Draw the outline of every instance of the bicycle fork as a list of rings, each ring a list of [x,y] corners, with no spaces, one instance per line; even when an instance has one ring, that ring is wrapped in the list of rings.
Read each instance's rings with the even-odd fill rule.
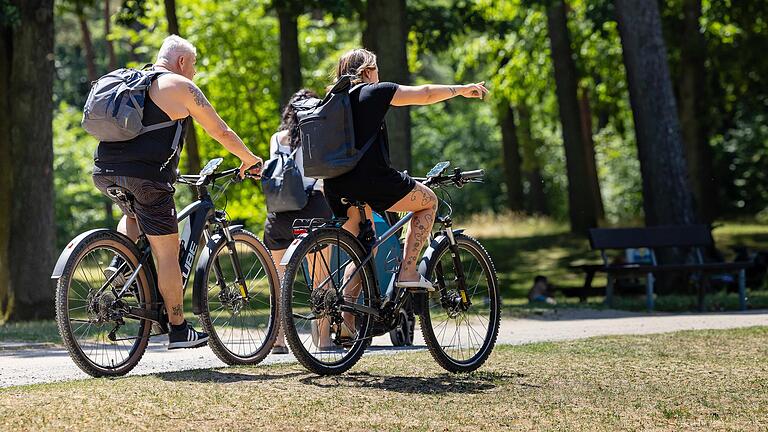
[[[461,262],[458,245],[455,239],[453,231],[449,222],[445,227],[445,235],[449,242],[449,250],[451,254],[460,301],[460,306],[462,310],[467,311],[471,305],[471,301],[467,293],[467,285],[462,262]],[[441,298],[444,304],[452,299],[447,298],[445,279],[439,260],[435,268],[438,284],[440,286]]]

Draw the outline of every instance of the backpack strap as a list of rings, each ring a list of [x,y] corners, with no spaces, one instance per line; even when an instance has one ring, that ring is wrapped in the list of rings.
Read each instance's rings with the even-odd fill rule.
[[[171,121],[177,123],[177,126],[174,137],[171,147],[172,149],[172,153],[166,161],[162,165],[160,169],[162,171],[178,152],[179,144],[181,137],[181,133],[183,128],[183,124],[185,119],[179,119],[181,120]]]
[[[368,139],[364,145],[360,150],[360,152],[364,154],[369,149],[379,136],[379,132],[377,131],[372,137]]]
[[[363,83],[359,83],[351,88],[350,88],[349,92],[350,94],[354,91],[364,86],[369,83],[361,82]]]
[[[141,130],[140,134],[141,134],[161,129],[166,128],[172,126],[177,123],[182,121],[184,120],[169,120],[171,121],[167,121],[147,126],[143,127]]]

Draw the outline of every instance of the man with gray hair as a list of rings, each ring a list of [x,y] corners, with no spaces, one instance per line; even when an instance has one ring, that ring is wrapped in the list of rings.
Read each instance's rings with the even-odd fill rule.
[[[129,190],[134,196],[134,214],[127,208],[121,208],[125,214],[117,229],[134,241],[138,240],[139,226],[147,236],[158,265],[158,281],[171,326],[168,349],[199,347],[207,343],[208,335],[197,331],[184,319],[181,269],[179,265],[179,237],[173,193],[181,146],[174,145],[177,140],[176,125],[141,134],[130,140],[119,142],[100,142],[95,154],[93,177],[95,185],[106,195],[107,188],[117,185]],[[194,118],[212,138],[241,160],[240,175],[263,161],[244,145],[240,138],[220,117],[201,91],[192,81],[195,75],[196,49],[190,42],[173,34],[164,40],[153,69],[164,72],[155,78],[147,92],[142,123],[146,126],[174,120],[185,120],[184,133],[189,124],[189,117]],[[124,284],[127,278],[119,274],[115,284]],[[108,271],[115,272],[120,263],[113,261]]]

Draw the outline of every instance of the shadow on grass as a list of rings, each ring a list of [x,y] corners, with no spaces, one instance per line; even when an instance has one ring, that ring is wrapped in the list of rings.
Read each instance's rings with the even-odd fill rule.
[[[503,374],[492,372],[477,372],[467,375],[443,374],[431,377],[405,376],[384,376],[372,374],[368,372],[353,372],[341,376],[331,377],[311,376],[303,378],[299,381],[304,384],[322,388],[336,388],[340,387],[355,388],[369,388],[407,394],[444,394],[448,393],[469,394],[476,394],[493,389],[500,384],[508,384],[513,380],[518,381],[527,375],[518,373],[512,374]],[[520,386],[537,388],[540,386],[519,382],[514,383]]]
[[[157,377],[163,380],[173,382],[183,382],[212,383],[223,384],[241,382],[263,382],[307,375],[305,372],[293,372],[281,374],[270,374],[266,373],[256,374],[247,374],[236,372],[227,372],[210,369],[197,369],[192,370],[173,372],[165,372],[156,374]]]

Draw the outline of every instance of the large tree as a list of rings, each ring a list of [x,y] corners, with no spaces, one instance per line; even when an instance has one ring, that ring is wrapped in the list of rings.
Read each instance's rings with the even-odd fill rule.
[[[521,166],[523,165],[520,153],[520,148],[513,107],[507,103],[503,103],[499,108],[499,120],[502,138],[502,156],[506,180],[508,208],[513,211],[520,211],[524,210],[524,203]]]
[[[572,232],[583,233],[589,228],[597,226],[599,205],[593,192],[593,184],[597,182],[595,169],[590,171],[589,154],[582,139],[584,134],[577,95],[578,82],[567,23],[566,6],[562,0],[557,0],[547,8],[547,20],[556,87],[556,92],[564,142],[568,183],[569,213]],[[591,165],[594,166],[594,158]]]
[[[184,146],[186,153],[186,168],[188,173],[196,173],[200,171],[201,167],[201,162],[199,152],[199,148],[195,124],[191,118],[187,121],[188,127],[185,135]],[[181,36],[181,32],[176,13],[176,0],[164,0],[166,18],[168,25],[168,31],[171,35],[175,34]]]
[[[679,224],[690,224],[697,221],[690,188],[675,100],[667,62],[667,54],[661,29],[661,22],[657,2],[652,0],[616,0],[615,4],[619,31],[621,37],[631,105],[635,126],[635,131],[643,185],[643,204],[647,225]]]
[[[681,27],[679,89],[680,102],[679,111],[684,146],[691,186],[697,210],[704,221],[711,222],[717,213],[717,189],[713,178],[712,153],[709,144],[709,133],[707,125],[707,110],[706,106],[707,94],[706,43],[700,22],[702,11],[702,0],[683,0],[683,22]]]
[[[408,23],[406,11],[406,0],[368,0],[365,14],[366,28],[363,34],[363,45],[377,54],[380,79],[401,84],[409,84],[410,76],[407,57]],[[410,111],[408,107],[392,107],[386,117],[387,122],[391,156],[393,166],[399,169],[411,169],[411,126]]]
[[[13,0],[0,2],[0,65],[0,146],[0,232],[0,321],[48,318],[53,316],[53,302],[54,290],[49,276],[54,263],[55,227],[53,204],[52,130],[54,58],[53,53],[53,0]]]
[[[301,2],[284,0],[274,1],[279,23],[280,47],[280,67],[281,89],[280,105],[283,107],[294,93],[301,88],[302,84],[301,66],[298,39],[298,32],[297,19],[303,10],[303,6]]]

